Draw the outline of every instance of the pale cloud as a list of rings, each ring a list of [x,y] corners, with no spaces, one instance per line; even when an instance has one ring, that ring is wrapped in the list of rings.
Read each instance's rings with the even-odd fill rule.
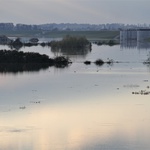
[[[138,23],[146,23],[150,24],[150,20],[148,19],[150,12],[149,5],[150,7],[150,1],[148,0],[0,0],[0,22],[7,22],[22,23],[33,24],[50,23],[54,22],[59,23],[63,22],[66,23],[66,22],[71,23],[94,23],[98,24],[103,23],[115,23],[113,22],[122,23],[129,23],[129,24],[133,23],[137,24]]]

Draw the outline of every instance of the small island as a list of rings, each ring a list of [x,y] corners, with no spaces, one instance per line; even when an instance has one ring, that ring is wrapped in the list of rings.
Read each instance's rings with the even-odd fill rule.
[[[25,52],[13,50],[0,50],[0,65],[5,64],[31,64],[35,66],[40,64],[41,67],[41,65],[48,66],[53,66],[61,68],[67,67],[71,62],[69,59],[63,56],[61,56],[54,58],[48,58],[50,57],[44,54],[42,55],[38,53],[30,52]]]

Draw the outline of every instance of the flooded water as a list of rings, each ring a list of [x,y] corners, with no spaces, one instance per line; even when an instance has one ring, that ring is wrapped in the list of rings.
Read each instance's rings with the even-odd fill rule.
[[[61,69],[52,67],[38,71],[18,72],[19,73],[3,72],[0,73],[0,150],[150,150],[150,95],[142,93],[150,91],[150,67],[142,63],[149,57],[150,49],[122,48],[119,45],[111,47],[107,46],[99,46],[92,44],[92,52],[88,51],[77,55],[70,53],[68,55],[73,62],[68,68]],[[60,52],[55,53],[48,47],[43,48],[39,46],[38,47],[24,48],[20,50],[39,52],[42,54],[46,54],[53,58],[56,55],[60,55]],[[93,62],[101,57],[104,61],[111,59],[122,63],[115,63],[111,65],[105,64],[102,66],[97,66],[93,63],[89,65],[82,64],[85,60],[89,60]],[[0,49],[8,49],[7,46],[1,46]],[[67,55],[67,52],[61,52],[61,54]]]

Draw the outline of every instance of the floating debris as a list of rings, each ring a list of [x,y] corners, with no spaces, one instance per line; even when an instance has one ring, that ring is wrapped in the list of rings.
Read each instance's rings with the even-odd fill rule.
[[[32,90],[32,92],[37,92],[37,90]]]
[[[125,88],[136,88],[141,87],[139,85],[135,84],[129,84],[122,86]]]
[[[29,103],[39,104],[42,102],[40,101],[32,101]]]
[[[132,94],[137,95],[149,95],[150,93],[150,91],[142,90],[138,92],[132,92]]]

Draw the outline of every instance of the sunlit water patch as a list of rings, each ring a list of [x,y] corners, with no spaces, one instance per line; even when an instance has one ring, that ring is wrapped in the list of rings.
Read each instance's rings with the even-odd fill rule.
[[[150,95],[133,94],[133,92],[143,90],[149,91],[150,82],[149,77],[150,76],[149,67],[143,64],[142,61],[146,59],[149,51],[145,50],[141,51],[134,49],[120,49],[119,46],[110,47],[106,46],[99,46],[93,45],[93,50],[84,57],[72,57],[74,63],[67,68],[61,69],[50,67],[46,70],[41,70],[37,72],[20,72],[15,74],[11,73],[0,73],[0,150],[64,150],[150,150],[150,145],[149,141],[150,135],[150,99],[149,101]],[[97,66],[93,63],[87,66],[81,62],[87,60],[94,61],[99,58],[106,60],[109,58],[119,61],[123,63],[115,63],[112,65],[105,64],[102,66]],[[43,47],[37,51],[45,52],[44,51]],[[49,52],[52,54],[50,48],[46,53]]]

